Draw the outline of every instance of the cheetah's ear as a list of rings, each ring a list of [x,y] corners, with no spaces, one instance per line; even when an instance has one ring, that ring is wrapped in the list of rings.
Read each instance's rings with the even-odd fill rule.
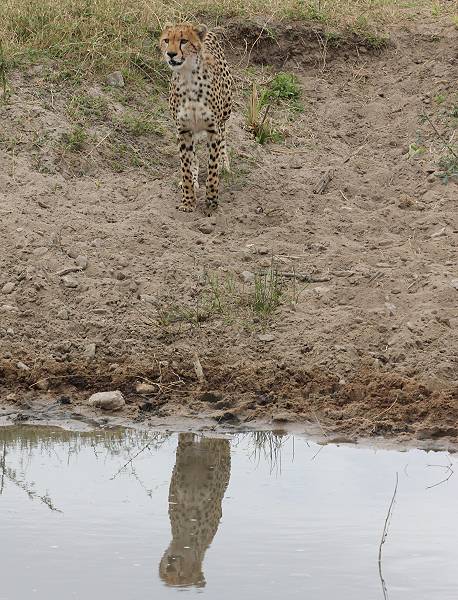
[[[195,27],[195,31],[201,41],[205,41],[204,40],[208,31],[208,29],[206,25],[205,24],[201,24]]]
[[[163,27],[163,31],[164,31],[173,27],[173,24],[170,22],[166,22]]]

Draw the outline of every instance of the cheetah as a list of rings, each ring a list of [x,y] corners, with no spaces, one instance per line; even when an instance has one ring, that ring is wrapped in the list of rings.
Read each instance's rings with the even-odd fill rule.
[[[222,49],[214,33],[208,31],[206,25],[195,25],[186,22],[174,25],[166,24],[159,41],[161,51],[172,72],[169,104],[172,116],[176,125],[181,164],[181,179],[182,201],[177,210],[192,212],[196,205],[196,193],[198,189],[198,163],[195,150],[199,134],[206,133],[208,152],[208,172],[206,182],[206,204],[209,211],[218,207],[220,174],[223,168],[230,170],[226,146],[226,125],[231,113],[234,82]]]
[[[222,515],[222,501],[229,483],[231,466],[230,443],[227,439],[200,437],[191,433],[180,433],[178,441],[176,459],[169,490],[169,515],[172,533],[172,539],[160,562],[159,569],[160,578],[168,586],[178,586],[182,587],[193,586],[201,589],[206,584],[203,569],[204,557],[216,534]]]

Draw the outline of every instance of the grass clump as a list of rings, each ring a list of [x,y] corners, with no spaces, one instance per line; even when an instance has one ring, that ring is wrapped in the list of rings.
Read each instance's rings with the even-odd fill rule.
[[[85,145],[88,139],[88,135],[85,131],[81,126],[77,125],[69,132],[64,133],[62,136],[62,141],[66,150],[72,152],[81,152]]]
[[[71,97],[67,107],[67,112],[69,116],[73,121],[83,123],[90,119],[91,122],[100,121],[105,121],[109,116],[109,103],[104,97],[92,96],[85,93],[78,93]]]
[[[282,134],[274,128],[269,117],[269,112],[271,108],[271,104],[263,105],[262,101],[259,96],[256,85],[253,84],[248,106],[247,123],[248,129],[252,132],[253,136],[258,143],[263,145],[269,142],[278,142],[282,140]]]
[[[284,287],[284,281],[273,263],[267,272],[255,274],[254,293],[252,301],[252,307],[253,313],[264,319],[272,316],[281,303]]]
[[[279,72],[274,77],[262,93],[260,99],[261,107],[271,103],[282,101],[286,103],[292,108],[300,110],[304,110],[299,101],[301,93],[300,90],[297,77],[293,74],[289,73]]]
[[[255,273],[253,282],[247,285],[240,283],[233,273],[210,272],[205,274],[200,289],[194,296],[194,304],[172,304],[166,303],[157,310],[156,324],[162,329],[169,330],[178,324],[179,330],[185,324],[192,327],[198,326],[207,321],[215,318],[221,320],[226,324],[233,324],[240,323],[245,326],[252,327],[254,323],[265,324],[273,319],[276,312],[283,302],[287,301],[286,294],[285,280],[273,263],[269,269]]]
[[[152,134],[160,135],[164,135],[164,129],[159,122],[150,115],[146,114],[132,114],[130,113],[123,116],[120,121],[120,124],[126,132],[135,137],[139,137]]]

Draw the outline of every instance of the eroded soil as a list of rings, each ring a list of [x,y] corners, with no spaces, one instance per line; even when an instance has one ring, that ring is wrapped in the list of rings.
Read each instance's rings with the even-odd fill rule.
[[[389,46],[375,52],[354,40],[327,52],[310,34],[301,48],[301,37],[279,29],[277,40],[256,42],[257,33],[232,23],[226,29],[227,48],[239,83],[246,81],[246,59],[257,65],[270,63],[299,75],[305,111],[284,122],[285,143],[258,146],[245,126],[246,95],[241,90],[229,134],[233,171],[223,184],[220,209],[211,217],[204,216],[202,202],[195,214],[178,213],[177,158],[171,127],[161,136],[153,132],[125,145],[140,164],[124,164],[125,152],[106,145],[113,128],[102,110],[91,131],[97,142],[76,155],[59,147],[58,140],[71,126],[66,108],[70,93],[63,83],[50,83],[47,65],[13,73],[11,102],[1,107],[0,240],[0,392],[4,409],[15,414],[37,402],[44,408],[65,396],[71,398],[75,410],[89,414],[85,399],[96,390],[122,389],[128,402],[122,415],[139,420],[198,415],[213,416],[218,422],[307,421],[351,437],[382,434],[421,438],[458,438],[457,351],[457,184],[452,177],[446,185],[436,173],[442,146],[419,117],[426,112],[439,120],[456,92],[458,69],[456,30],[447,25],[423,23],[410,31],[393,32]],[[195,318],[200,303],[208,301],[208,281],[232,281],[229,293],[244,297],[252,293],[251,274],[270,267],[273,262],[288,278],[282,304],[267,322],[248,314],[239,302],[223,297],[231,310],[206,309],[205,319]],[[108,103],[110,115],[129,110],[103,83],[89,82],[83,91]],[[313,191],[328,168],[334,173],[322,194]],[[408,158],[421,134],[425,151]],[[197,354],[206,381],[199,381],[196,372]],[[135,388],[140,381],[151,386],[141,393]],[[236,48],[246,48],[243,61]],[[442,107],[434,99],[445,97]]]

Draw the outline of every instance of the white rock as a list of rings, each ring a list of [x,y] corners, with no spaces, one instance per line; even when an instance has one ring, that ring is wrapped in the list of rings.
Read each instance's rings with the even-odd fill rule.
[[[78,281],[74,278],[69,275],[66,275],[62,277],[62,282],[65,287],[70,288],[77,288],[78,286]]]
[[[88,264],[88,260],[87,256],[83,255],[78,255],[75,260],[77,266],[84,270],[85,269],[86,269]]]
[[[451,287],[455,289],[456,290],[458,290],[458,279],[454,279],[450,281],[450,283]]]
[[[141,394],[145,393],[150,393],[158,390],[157,386],[155,386],[151,384],[143,382],[141,382],[136,384],[136,392]]]
[[[94,343],[89,343],[85,348],[84,352],[84,356],[89,359],[91,359],[95,357],[96,351],[96,344]]]
[[[262,334],[258,335],[258,339],[261,341],[266,342],[272,342],[275,340],[275,336],[273,334],[265,333],[267,334]]]
[[[4,284],[2,288],[2,293],[5,294],[9,294],[13,292],[15,287],[15,283],[13,282],[8,282]]]
[[[118,390],[114,391],[102,392],[92,394],[88,400],[88,405],[106,410],[118,410],[122,408],[125,404],[125,400],[122,393]]]
[[[20,362],[16,363],[17,368],[21,370],[28,371],[31,369],[26,365],[23,362],[19,361]]]

